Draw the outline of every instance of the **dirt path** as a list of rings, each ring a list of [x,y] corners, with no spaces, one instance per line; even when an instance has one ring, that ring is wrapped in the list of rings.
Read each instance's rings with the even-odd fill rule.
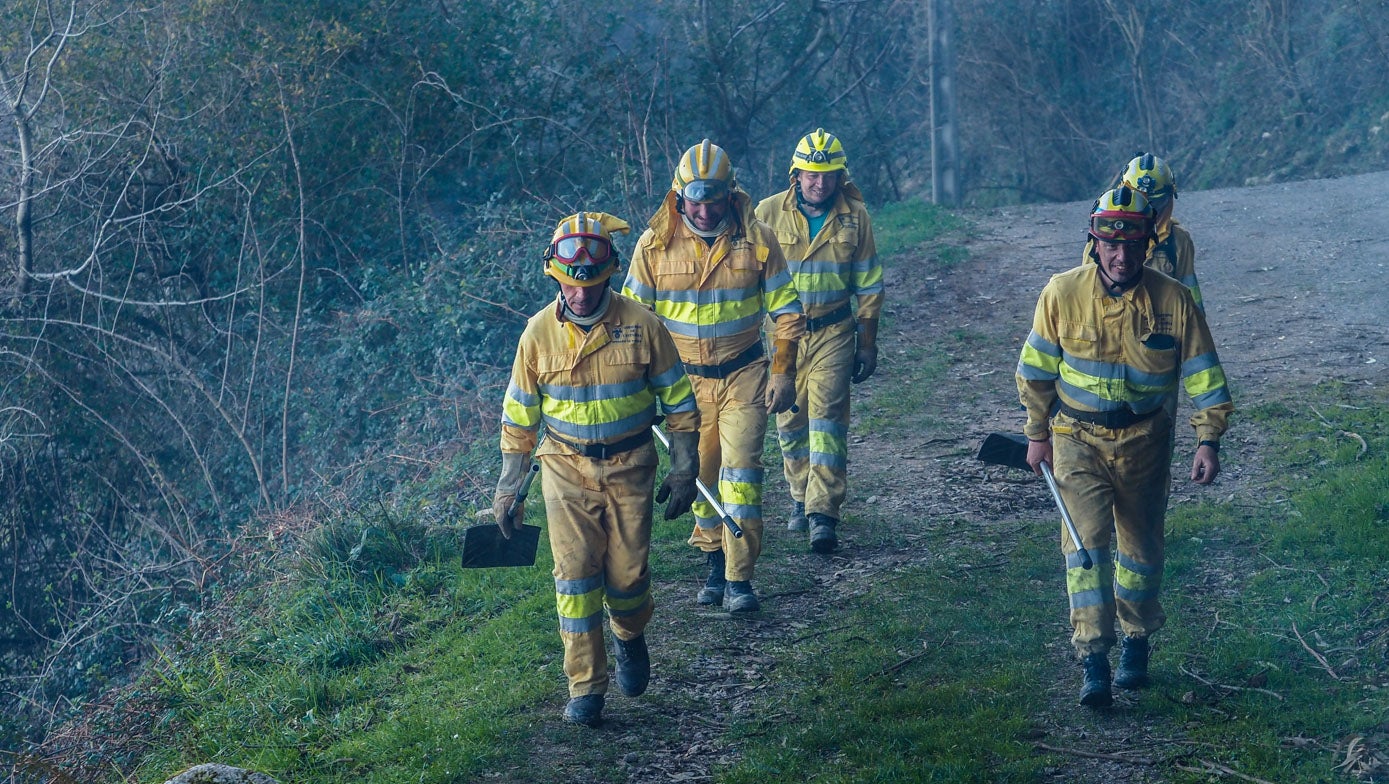
[[[1177,200],[1176,217],[1191,230],[1197,246],[1197,267],[1214,336],[1238,403],[1291,398],[1295,390],[1330,378],[1379,386],[1389,381],[1389,334],[1385,291],[1389,286],[1389,203],[1381,198],[1384,174],[1325,181],[1185,193]],[[1048,276],[1079,263],[1088,202],[973,212],[969,262],[947,272],[922,276],[909,261],[898,259],[888,268],[889,316],[877,386],[895,383],[894,359],[912,346],[948,346],[950,334],[982,334],[981,349],[946,357],[955,394],[939,413],[940,433],[895,429],[866,436],[854,444],[850,517],[870,503],[904,521],[962,518],[977,532],[1022,517],[1044,520],[1055,513],[1040,482],[1007,482],[969,458],[985,432],[1018,429],[1022,420],[1012,376],[1018,350],[1029,329],[1033,304]],[[758,620],[711,625],[674,606],[691,587],[687,581],[659,584],[660,595],[672,597],[654,621],[653,655],[665,665],[645,699],[626,703],[602,731],[606,742],[640,751],[619,763],[628,782],[708,781],[714,766],[731,761],[738,752],[721,744],[729,722],[752,710],[765,719],[781,701],[764,688],[778,650],[813,628],[829,584],[839,591],[870,585],[875,574],[932,556],[922,551],[847,551],[830,563],[806,561],[811,589],[773,598],[774,610]],[[1095,722],[1073,705],[1078,672],[1070,658],[1064,618],[1058,608],[1053,683],[1045,685],[1056,709],[1039,721],[1050,745],[1098,750],[1145,743],[1151,732],[1136,712],[1117,711],[1113,721]],[[1213,487],[1197,489],[1177,470],[1172,503],[1256,493],[1261,482],[1259,434],[1236,418],[1226,441],[1227,469]],[[1055,773],[1059,780],[1160,781],[1155,771],[1076,757]],[[562,747],[536,751],[550,759],[575,759],[574,768],[561,765],[554,780],[585,780],[583,748]],[[768,500],[769,548],[786,545],[775,540],[784,508]],[[1179,436],[1176,464],[1180,469],[1191,461],[1190,432],[1184,427]],[[785,496],[773,480],[768,499]],[[702,651],[691,650],[691,639],[702,640]]]

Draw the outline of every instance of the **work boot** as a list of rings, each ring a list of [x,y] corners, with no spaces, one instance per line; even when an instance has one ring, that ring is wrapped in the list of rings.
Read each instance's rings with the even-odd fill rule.
[[[803,502],[794,501],[794,510],[788,519],[787,524],[787,530],[795,532],[806,532],[809,528],[809,523],[805,513],[805,507]]]
[[[1090,653],[1081,660],[1084,672],[1082,685],[1079,696],[1080,704],[1089,707],[1106,707],[1112,705],[1111,680],[1111,672],[1106,652]]]
[[[615,672],[617,684],[624,695],[631,697],[641,696],[648,687],[650,673],[650,662],[648,650],[644,635],[640,635],[626,642],[619,638],[615,640]]]
[[[1126,637],[1122,641],[1118,665],[1113,681],[1114,686],[1124,689],[1138,689],[1148,685],[1149,642],[1147,638]]]
[[[721,605],[724,598],[726,584],[725,573],[725,556],[723,550],[715,550],[707,553],[707,562],[710,571],[704,587],[700,589],[696,600],[699,605]]]
[[[833,552],[838,544],[838,540],[835,529],[838,522],[835,518],[819,513],[811,513],[808,517],[810,529],[810,544],[813,551],[817,553],[825,554]]]
[[[728,598],[728,611],[731,613],[756,612],[760,610],[760,604],[751,586],[750,581],[735,581],[727,582]]]
[[[571,698],[564,709],[563,717],[566,722],[586,725],[590,727],[597,727],[602,721],[601,713],[604,706],[605,698],[603,694],[591,694]]]

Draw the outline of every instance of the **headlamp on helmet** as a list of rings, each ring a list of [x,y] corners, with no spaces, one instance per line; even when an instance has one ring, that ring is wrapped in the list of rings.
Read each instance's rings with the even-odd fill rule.
[[[790,168],[790,173],[794,178],[796,171],[823,172],[844,171],[847,177],[847,156],[840,141],[837,137],[818,127],[814,132],[801,138],[792,157]]]
[[[608,280],[618,268],[619,256],[612,242],[612,233],[627,233],[631,228],[625,221],[605,213],[591,212],[579,212],[560,221],[544,254],[545,274],[566,285],[585,287],[601,284]]]
[[[1091,213],[1089,234],[1098,241],[1129,244],[1149,241],[1153,234],[1154,213],[1145,195],[1141,192],[1127,186],[1121,186],[1105,193],[1095,202]]]
[[[1141,192],[1146,196],[1155,213],[1162,210],[1170,199],[1176,198],[1177,192],[1175,179],[1170,166],[1160,158],[1150,153],[1144,153],[1132,159],[1128,164],[1122,176],[1122,184]]]

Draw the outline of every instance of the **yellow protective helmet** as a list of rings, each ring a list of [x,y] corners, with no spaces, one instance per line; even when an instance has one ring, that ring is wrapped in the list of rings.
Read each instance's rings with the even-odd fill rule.
[[[566,285],[584,287],[599,285],[608,280],[618,268],[619,255],[612,242],[612,233],[629,233],[631,225],[617,217],[602,212],[580,212],[560,220],[544,253],[545,274]]]
[[[1095,240],[1115,243],[1135,243],[1146,242],[1153,236],[1155,213],[1145,195],[1141,191],[1122,185],[1104,193],[1095,203],[1092,208],[1089,233]]]
[[[736,185],[730,158],[723,149],[706,138],[699,144],[689,148],[682,156],[675,171],[671,188],[682,199],[698,203],[716,202],[728,195]]]
[[[822,128],[817,128],[814,132],[805,136],[800,140],[792,157],[789,171],[793,178],[797,170],[816,172],[844,171],[847,177],[847,157],[842,145],[836,136],[827,132]]]
[[[1177,191],[1175,180],[1171,169],[1167,163],[1150,153],[1144,153],[1132,159],[1128,164],[1122,177],[1122,184],[1145,194],[1154,209],[1160,211],[1167,199],[1176,197]]]

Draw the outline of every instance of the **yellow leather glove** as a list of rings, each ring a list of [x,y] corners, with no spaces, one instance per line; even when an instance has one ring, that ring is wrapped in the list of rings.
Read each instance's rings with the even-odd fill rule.
[[[514,511],[510,508],[517,499],[517,493],[525,477],[529,462],[528,455],[520,453],[502,452],[502,470],[494,496],[492,510],[497,524],[503,537],[509,539],[513,533],[519,530],[524,520],[524,499],[517,503]]]
[[[851,379],[852,383],[858,384],[872,376],[876,368],[878,354],[877,350],[876,341],[878,326],[878,318],[865,318],[858,321],[857,336],[857,346],[854,363],[854,370]]]
[[[776,414],[788,410],[794,405],[796,396],[795,383],[797,343],[791,340],[780,339],[774,341],[770,375],[764,402],[769,414]]]

